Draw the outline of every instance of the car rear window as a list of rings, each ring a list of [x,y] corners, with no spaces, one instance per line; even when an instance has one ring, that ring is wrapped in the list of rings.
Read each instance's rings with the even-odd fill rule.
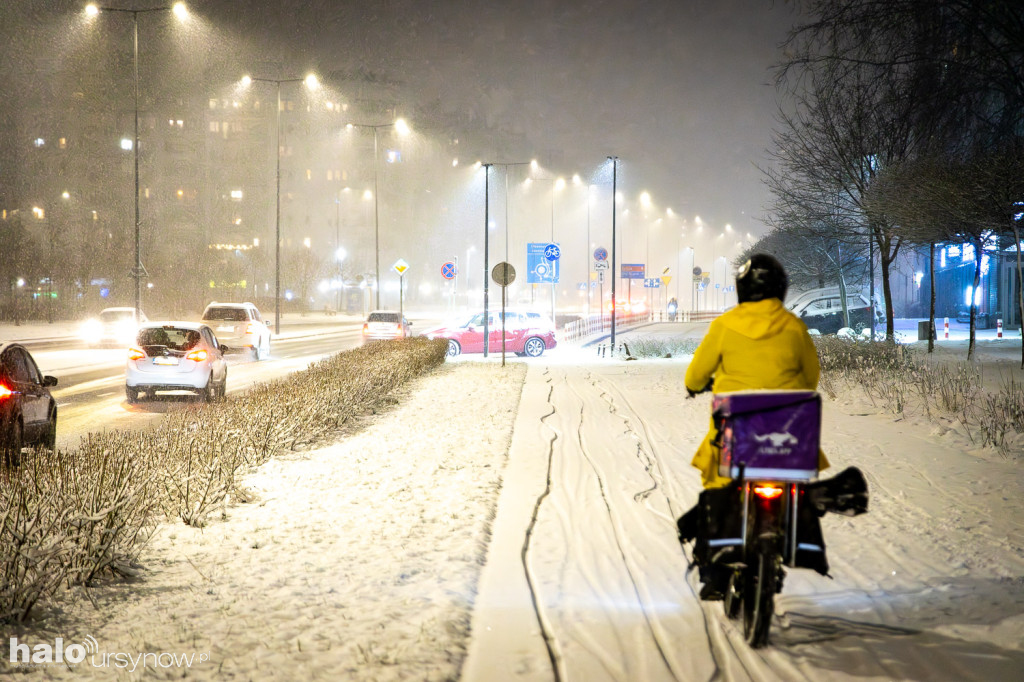
[[[382,312],[371,312],[368,318],[368,322],[381,322],[400,323],[400,317],[398,313]]]
[[[241,308],[223,307],[214,307],[207,310],[202,319],[210,321],[245,321],[249,318],[246,310]]]
[[[190,350],[198,344],[201,337],[200,332],[196,330],[165,326],[163,327],[145,328],[139,332],[138,339],[139,344],[143,346],[163,346],[176,350]]]

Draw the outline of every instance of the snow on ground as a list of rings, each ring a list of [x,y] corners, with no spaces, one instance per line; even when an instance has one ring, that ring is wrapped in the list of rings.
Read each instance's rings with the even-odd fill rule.
[[[233,506],[204,530],[164,524],[143,559],[147,569],[136,583],[93,589],[43,619],[44,628],[22,633],[27,642],[98,640],[100,653],[205,652],[210,658],[189,668],[146,669],[154,678],[187,675],[192,679],[524,680],[604,680],[1017,680],[1024,665],[1024,453],[1001,454],[976,448],[962,433],[912,413],[900,419],[881,413],[853,386],[826,402],[823,444],[836,472],[852,464],[864,469],[872,493],[870,513],[854,518],[827,516],[823,521],[833,577],[793,569],[778,598],[771,647],[751,651],[718,603],[701,603],[673,522],[695,499],[701,484],[688,461],[707,427],[710,398],[686,399],[682,381],[689,358],[626,360],[599,358],[593,350],[561,347],[530,361],[462,356],[404,391],[400,402],[336,444],[274,460],[247,479],[256,501]],[[47,664],[32,668],[38,676],[57,679],[130,677],[101,654],[70,670]],[[1020,380],[1020,340],[980,341],[978,358]],[[942,353],[962,362],[963,353],[941,340]]]

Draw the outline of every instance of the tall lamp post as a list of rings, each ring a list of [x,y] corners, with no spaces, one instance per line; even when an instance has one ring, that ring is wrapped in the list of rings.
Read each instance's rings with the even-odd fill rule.
[[[177,2],[173,6],[142,9],[128,9],[114,8],[89,4],[86,8],[86,14],[91,17],[97,16],[100,12],[118,12],[131,14],[133,25],[133,70],[134,92],[134,134],[132,146],[134,158],[134,263],[131,274],[134,280],[135,323],[140,323],[141,295],[141,278],[146,275],[141,259],[141,238],[139,160],[139,90],[138,43],[138,14],[171,10],[180,20],[189,16],[184,2]]]
[[[316,75],[310,74],[303,78],[276,79],[246,76],[242,80],[243,86],[248,87],[253,82],[263,82],[275,84],[276,88],[276,203],[275,240],[275,333],[280,333],[280,263],[281,241],[281,204],[280,200],[281,172],[281,87],[282,83],[304,82],[309,89],[314,91],[318,86]]]
[[[611,322],[610,345],[614,354],[615,342],[616,318],[617,311],[616,302],[616,285],[617,273],[616,254],[617,250],[616,243],[616,224],[617,202],[617,167],[618,157],[614,156],[608,156],[607,159],[612,162],[613,170],[612,201],[612,260],[611,267],[612,271],[611,284]]]
[[[349,129],[362,128],[373,130],[374,146],[374,221],[375,243],[375,284],[376,294],[375,301],[376,309],[380,309],[380,290],[381,286],[380,275],[379,219],[378,178],[379,164],[378,151],[379,145],[378,130],[385,128],[393,128],[401,135],[409,134],[409,126],[404,119],[398,118],[392,123],[372,125],[350,123],[345,126]]]

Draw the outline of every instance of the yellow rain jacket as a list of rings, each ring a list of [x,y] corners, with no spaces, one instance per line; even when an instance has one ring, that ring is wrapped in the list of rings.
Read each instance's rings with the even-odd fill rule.
[[[713,393],[757,389],[779,389],[816,390],[819,378],[820,367],[815,347],[804,323],[783,307],[779,299],[771,298],[760,301],[741,303],[712,322],[706,335],[697,349],[685,375],[685,386],[693,392],[701,391],[714,376]],[[713,425],[697,450],[691,464],[700,470],[705,489],[725,486],[730,479],[718,476],[719,450],[711,444],[716,432]],[[819,453],[819,469],[830,466],[823,453]]]

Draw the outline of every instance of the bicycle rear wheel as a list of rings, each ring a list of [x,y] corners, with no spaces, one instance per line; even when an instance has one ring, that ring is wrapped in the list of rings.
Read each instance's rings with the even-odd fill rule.
[[[752,563],[744,573],[743,598],[742,602],[744,638],[751,647],[758,648],[768,643],[770,625],[774,610],[774,596],[777,590],[778,564],[775,553],[759,549]]]

